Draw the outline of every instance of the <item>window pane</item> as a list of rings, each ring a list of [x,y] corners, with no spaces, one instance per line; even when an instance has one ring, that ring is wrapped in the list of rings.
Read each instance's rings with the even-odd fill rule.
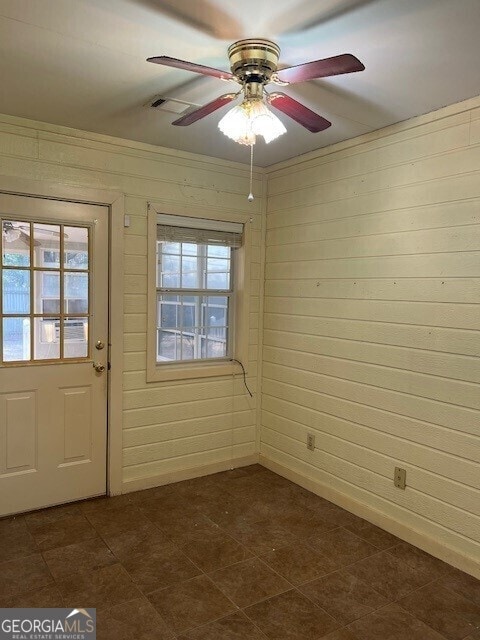
[[[215,271],[216,272],[228,272],[230,267],[230,262],[227,260],[215,258],[208,258],[207,263],[207,268],[209,272]]]
[[[64,358],[83,358],[88,356],[88,318],[69,318],[64,320]]]
[[[207,277],[206,288],[213,289],[230,289],[230,262],[227,260],[215,258],[208,258],[207,263]]]
[[[206,358],[218,358],[225,357],[227,352],[226,351],[226,341],[208,339],[207,341]]]
[[[193,327],[197,324],[196,317],[196,308],[194,304],[185,303],[184,299],[182,309],[182,323],[183,327]]]
[[[165,254],[163,254],[161,262],[162,264],[162,273],[180,273],[180,256]]]
[[[179,341],[179,337],[176,332],[172,332],[159,330],[158,333],[158,352],[157,350],[159,360],[177,360],[177,341]],[[180,348],[178,348],[178,352],[180,352]]]
[[[35,288],[34,305],[36,313],[60,313],[60,272],[50,271],[35,272],[34,278]]]
[[[182,334],[181,341],[182,352],[181,357],[182,360],[191,360],[195,358],[195,335],[188,335]]]
[[[197,254],[198,249],[198,245],[194,244],[184,243],[182,243],[182,254],[185,255],[191,255],[196,256]]]
[[[189,256],[182,256],[182,278],[181,287],[186,288],[199,288],[203,285],[199,281],[198,269],[199,269],[198,261],[199,262],[197,257]]]
[[[205,332],[209,338],[218,338],[224,340],[226,339],[227,313],[227,309],[224,307],[208,306],[205,315]]]
[[[183,273],[190,272],[196,273],[198,269],[198,258],[195,256],[182,256],[182,269]]]
[[[88,275],[83,273],[65,273],[65,280],[64,289],[65,305],[64,312],[69,314],[74,313],[88,313]]]
[[[30,313],[30,270],[5,269],[3,272],[3,281],[2,285],[3,291],[3,314],[26,314]]]
[[[204,302],[208,307],[217,308],[221,308],[226,309],[228,305],[228,296],[209,296],[205,298]]]
[[[60,225],[33,223],[34,249],[34,265],[37,267],[50,267],[59,268],[60,237]]]
[[[88,269],[88,228],[82,227],[70,227],[66,226],[64,229],[64,264],[65,268],[74,269]]]
[[[158,244],[160,244],[162,248],[163,253],[176,254],[178,255],[180,252],[180,243],[168,242],[162,242]]]
[[[182,288],[195,289],[200,288],[198,281],[198,277],[197,273],[185,273],[185,271],[182,275],[182,285],[181,283]]]
[[[160,327],[165,328],[176,328],[180,326],[179,311],[179,305],[170,303],[160,303]]]
[[[230,277],[229,273],[208,273],[207,276],[206,288],[210,289],[227,290],[230,288]]]
[[[180,285],[180,273],[163,273],[161,279],[161,286],[165,288],[178,288]]]
[[[210,257],[214,257],[229,258],[231,249],[229,247],[217,245],[209,245],[208,248],[208,256]]]
[[[21,361],[30,360],[30,318],[3,318],[3,361]]]
[[[34,318],[34,325],[35,329],[34,334],[34,359],[38,360],[51,359],[58,359],[60,356],[60,342],[59,338],[60,332],[60,318]]]
[[[2,224],[3,250],[3,265],[14,266],[29,266],[30,262],[29,235],[30,224],[18,221],[10,221],[4,220]]]

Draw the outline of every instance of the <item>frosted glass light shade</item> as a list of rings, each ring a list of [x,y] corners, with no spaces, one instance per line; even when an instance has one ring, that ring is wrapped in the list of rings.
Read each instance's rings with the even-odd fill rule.
[[[5,231],[5,238],[6,242],[13,242],[19,239],[21,234],[20,230],[15,228],[10,228]]]
[[[280,120],[270,111],[265,103],[260,99],[245,100],[245,101],[231,109],[220,121],[218,125],[220,131],[233,140],[241,144],[250,145],[255,144],[257,135],[263,136],[266,143],[270,142],[286,132],[286,129]]]

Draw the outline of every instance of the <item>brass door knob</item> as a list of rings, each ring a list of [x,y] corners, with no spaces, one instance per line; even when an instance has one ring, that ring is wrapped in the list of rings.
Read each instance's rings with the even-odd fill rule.
[[[93,362],[93,367],[96,371],[97,372],[101,373],[104,372],[106,367],[102,364],[97,362]]]

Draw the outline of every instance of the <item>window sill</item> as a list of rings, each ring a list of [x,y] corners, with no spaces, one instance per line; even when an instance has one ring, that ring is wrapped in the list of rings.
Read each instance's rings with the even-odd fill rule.
[[[182,364],[171,364],[173,363],[153,365],[147,369],[147,382],[155,382],[181,380],[200,378],[225,376],[232,375],[239,372],[239,367],[235,362],[227,360],[228,361],[217,362],[219,361],[209,363],[205,362]]]

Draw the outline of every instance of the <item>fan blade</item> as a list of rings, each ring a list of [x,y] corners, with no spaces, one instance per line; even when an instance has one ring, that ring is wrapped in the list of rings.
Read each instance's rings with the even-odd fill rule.
[[[190,62],[166,56],[149,57],[146,61],[166,66],[182,69],[193,72],[218,78],[224,80],[234,80],[235,78],[232,73],[224,71],[211,67]]]
[[[289,96],[283,93],[278,92],[269,94],[270,104],[313,133],[319,132],[326,129],[331,126],[330,122]]]
[[[178,126],[187,126],[192,124],[210,114],[236,98],[238,94],[225,94],[208,103],[197,109],[174,121],[172,124]]]
[[[47,229],[35,228],[35,235],[50,235],[59,236],[62,234],[58,231]],[[30,226],[24,225],[19,225],[15,228],[21,229],[23,233],[30,234]],[[67,237],[68,239],[68,234],[64,234],[66,239]]]
[[[30,236],[22,230],[20,228],[20,235],[19,240],[21,241],[28,246],[30,245]]]
[[[362,71],[366,68],[356,57],[351,54],[340,55],[299,65],[283,69],[277,72],[278,79],[283,82],[293,83],[297,83],[319,78],[327,77],[349,73]]]

